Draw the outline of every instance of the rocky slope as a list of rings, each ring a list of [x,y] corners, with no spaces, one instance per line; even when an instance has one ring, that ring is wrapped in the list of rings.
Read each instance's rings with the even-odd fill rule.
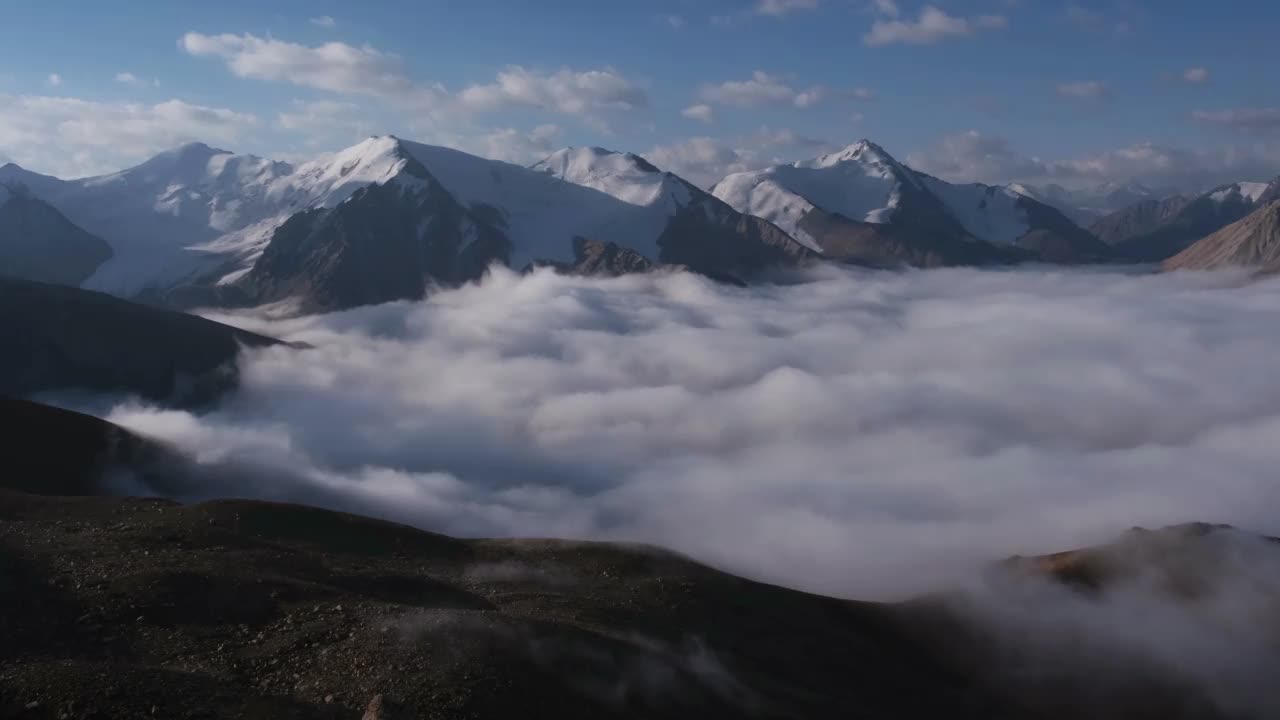
[[[1230,267],[1252,268],[1262,273],[1270,274],[1280,271],[1280,200],[1274,200],[1242,219],[1202,239],[1163,263],[1164,270],[1200,270]]]
[[[1117,245],[1131,238],[1147,235],[1169,222],[1190,203],[1192,199],[1179,195],[1159,199],[1146,199],[1102,217],[1089,227],[1090,231],[1103,242],[1109,245]]]
[[[371,519],[297,506],[226,500],[184,505],[161,499],[53,496],[110,487],[69,481],[63,475],[92,471],[115,430],[90,418],[22,403],[0,403],[4,426],[30,428],[0,452],[7,469],[0,481],[0,718],[492,718],[788,718],[837,717],[1182,720],[1268,717],[1223,708],[1172,670],[1152,675],[1140,657],[1081,666],[1058,663],[1088,640],[1038,645],[1028,640],[1003,603],[994,620],[944,597],[881,605],[825,598],[736,578],[657,548],[548,540],[460,540]],[[1078,586],[1076,569],[1118,554],[1104,548],[1007,563],[998,570],[1018,578],[1046,575],[1065,589]],[[1215,532],[1177,533],[1153,555],[1119,552],[1137,573],[1213,556]],[[1041,617],[1054,609],[1037,596],[1023,611]],[[153,451],[114,454],[130,467]]]
[[[1199,240],[1245,217],[1259,207],[1280,196],[1280,179],[1269,184],[1241,182],[1222,186],[1185,202],[1170,199],[1166,204],[1144,205],[1120,211],[1100,221],[1095,227],[1105,233],[1108,241],[1121,259],[1138,262],[1159,262],[1175,255]]]
[[[16,185],[12,187],[0,186],[0,275],[36,281],[76,286],[88,279],[104,263],[112,257],[111,247],[103,240],[88,233],[71,222],[54,207],[35,197],[26,189]]]
[[[23,395],[56,390],[78,390],[134,394],[154,401],[185,405],[205,403],[236,384],[237,378],[236,357],[242,347],[259,347],[275,343],[271,339],[189,315],[148,307],[103,294],[74,288],[0,277],[0,378],[0,394]]]
[[[908,168],[875,144],[864,140],[843,150],[811,160],[726,177],[712,189],[714,195],[738,210],[770,221],[824,257],[876,265],[936,266],[1035,260],[1058,262],[1092,262],[1106,257],[1108,249],[1056,209],[1006,188],[978,185],[954,185]]]

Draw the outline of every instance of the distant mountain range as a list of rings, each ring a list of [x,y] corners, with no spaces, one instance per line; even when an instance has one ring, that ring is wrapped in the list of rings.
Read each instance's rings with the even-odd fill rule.
[[[1244,218],[1200,240],[1163,263],[1165,270],[1199,270],[1238,267],[1250,268],[1265,274],[1274,274],[1280,271],[1280,199],[1273,199]]]
[[[1105,259],[1107,249],[1056,209],[1006,188],[976,184],[955,185],[913,170],[897,161],[878,145],[865,140],[814,160],[730,175],[714,186],[712,193],[741,212],[768,219],[821,256],[873,264],[931,266],[1024,260],[1079,262]]]
[[[1013,191],[1057,208],[1082,227],[1089,227],[1105,216],[1144,201],[1165,198],[1179,194],[1179,190],[1171,187],[1153,188],[1137,182],[1121,183],[1108,182],[1095,186],[1076,189],[1069,189],[1057,184],[1038,185],[1023,183],[1011,183],[1005,186]]]
[[[1249,213],[1277,191],[1274,186],[1240,182],[1197,198],[1165,197],[1142,185],[1106,186],[1090,191],[1069,191],[1057,186],[953,184],[913,170],[868,140],[811,160],[726,176],[709,193],[633,154],[594,148],[565,149],[527,168],[383,135],[297,166],[192,143],[111,175],[67,181],[5,164],[0,173],[0,274],[72,285],[175,307],[280,304],[297,312],[324,311],[422,296],[432,288],[476,280],[494,263],[520,270],[547,265],[565,272],[614,275],[672,265],[738,283],[764,268],[822,259],[878,266],[947,266],[1037,261],[1074,263],[1118,260],[1159,262]],[[1076,224],[1095,217],[1090,231]]]

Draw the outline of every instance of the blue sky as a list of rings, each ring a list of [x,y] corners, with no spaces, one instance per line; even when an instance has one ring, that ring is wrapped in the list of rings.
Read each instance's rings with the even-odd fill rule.
[[[563,145],[595,144],[637,152],[703,183],[724,172],[809,156],[869,136],[906,161],[951,179],[1057,181],[1071,186],[1124,180],[1187,184],[1270,177],[1280,172],[1280,85],[1269,79],[1279,57],[1280,2],[1242,0],[1224,4],[1185,0],[652,0],[629,2],[474,0],[467,2],[99,2],[23,3],[0,29],[0,158],[53,174],[79,175],[116,169],[183,141],[198,140],[244,152],[296,160],[386,132],[524,163]]]

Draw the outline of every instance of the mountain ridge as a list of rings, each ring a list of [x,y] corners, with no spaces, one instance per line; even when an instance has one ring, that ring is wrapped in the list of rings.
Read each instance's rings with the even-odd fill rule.
[[[901,264],[923,266],[1009,262],[1037,259],[1059,262],[1097,261],[1105,258],[1107,249],[1056,209],[1003,187],[978,184],[951,184],[900,163],[880,146],[864,139],[839,151],[803,161],[728,176],[714,186],[712,193],[740,211],[769,220],[826,258],[874,264]]]

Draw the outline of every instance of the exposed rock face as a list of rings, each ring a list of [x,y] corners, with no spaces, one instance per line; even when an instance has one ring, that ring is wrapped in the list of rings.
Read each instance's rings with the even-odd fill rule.
[[[610,242],[601,242],[579,238],[574,238],[575,261],[571,263],[534,263],[531,267],[552,267],[561,272],[584,276],[607,277],[615,277],[632,273],[648,272],[655,267],[654,263],[638,253]]]
[[[1113,230],[1130,224],[1125,211],[1100,221],[1113,231],[1109,235],[1116,253],[1122,259],[1138,262],[1158,262],[1174,256],[1197,241],[1245,217],[1280,192],[1280,179],[1268,185],[1259,183],[1237,183],[1221,187],[1187,202],[1171,214],[1166,214],[1163,220],[1155,221],[1161,209],[1149,210],[1137,209],[1138,218],[1145,215],[1154,223],[1132,222],[1133,234],[1125,235]]]
[[[654,227],[656,237],[641,242],[657,247],[648,259],[654,264],[679,266],[717,278],[738,278],[768,267],[793,264],[816,257],[814,253],[775,225],[761,218],[741,213],[726,203],[672,173],[663,172],[638,155],[614,152],[598,148],[570,148],[557,152],[533,166],[533,170],[597,191],[634,208],[631,213]]]
[[[19,396],[45,391],[75,389],[99,392],[132,393],[153,401],[184,405],[207,403],[237,383],[236,358],[242,346],[261,347],[277,341],[197,317],[143,306],[100,293],[62,286],[0,278],[0,377],[0,393]]]
[[[299,311],[314,312],[423,297],[430,285],[456,285],[479,278],[491,263],[506,261],[510,245],[491,213],[463,208],[419,163],[409,162],[398,181],[367,186],[334,208],[310,210],[293,216],[277,230],[253,270],[232,285],[254,305],[287,300],[296,303]]]
[[[1172,669],[1129,656],[1100,668],[1072,654],[1083,641],[1005,645],[1003,631],[936,597],[900,604],[876,604],[826,598],[736,578],[658,548],[548,540],[460,540],[362,517],[298,506],[248,501],[216,501],[184,506],[164,499],[50,496],[102,494],[102,487],[83,481],[101,457],[132,460],[140,453],[110,450],[146,442],[86,416],[0,400],[0,425],[20,430],[0,451],[0,579],[0,717],[24,717],[33,706],[55,714],[92,710],[95,717],[383,718],[547,717],[559,720],[625,718],[821,718],[846,716],[851,707],[870,717],[993,720],[1234,720],[1273,717],[1224,710]],[[1134,576],[1169,581],[1175,597],[1194,602],[1205,583],[1243,557],[1230,553],[1229,530],[1200,525],[1131,534],[1115,545],[1005,563],[1004,569],[1085,590],[1080,601],[1087,605],[1100,589]],[[1243,556],[1264,562],[1280,557],[1280,542],[1265,539],[1264,557]],[[1037,617],[1048,608],[1033,604],[1026,611]]]
[[[70,221],[55,208],[21,188],[0,186],[0,275],[35,281],[77,286],[88,278],[104,263],[112,257],[112,250],[104,240],[88,233]]]
[[[1280,538],[1249,535],[1229,526],[1204,523],[1189,523],[1154,530],[1133,528],[1114,542],[1109,544],[1029,558],[1016,557],[1005,562],[1005,569],[1032,575],[1040,575],[1068,585],[1099,591],[1144,578],[1150,578],[1173,597],[1180,598],[1195,596],[1209,589],[1221,573],[1231,571],[1232,556],[1240,542],[1273,544],[1276,555],[1280,559]]]
[[[1161,199],[1152,198],[1144,200],[1098,219],[1090,228],[1091,232],[1103,242],[1109,245],[1116,245],[1134,237],[1145,235],[1152,232],[1167,222],[1190,203],[1191,199],[1178,195]]]
[[[895,160],[879,146],[864,140],[842,151],[811,160],[755,172],[730,175],[716,185],[712,193],[739,211],[767,219],[823,257],[877,266],[904,265],[926,267],[1040,260],[1058,262],[1090,262],[1107,259],[1108,249],[1056,209],[1007,188],[978,185],[955,185],[915,171]]]
[[[1280,272],[1280,199],[1273,201],[1239,221],[1228,226],[1204,238],[1163,263],[1164,270],[1200,270],[1233,267],[1253,268],[1262,273],[1269,274]]]

